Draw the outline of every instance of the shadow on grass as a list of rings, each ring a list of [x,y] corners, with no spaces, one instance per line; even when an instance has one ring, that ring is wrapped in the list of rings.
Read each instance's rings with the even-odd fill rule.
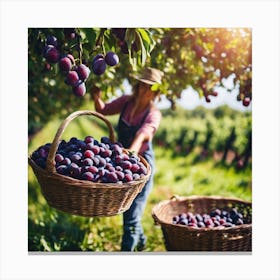
[[[29,218],[28,221],[28,251],[82,251],[81,246],[83,242],[86,230],[64,221],[60,218],[57,222],[51,221],[41,221],[37,223],[33,220]]]
[[[73,219],[72,217],[67,214],[59,212],[52,208],[50,208],[44,200],[40,191],[40,187],[37,182],[29,181],[28,186],[28,251],[82,251],[81,246],[88,227],[82,228],[80,225],[81,221]]]

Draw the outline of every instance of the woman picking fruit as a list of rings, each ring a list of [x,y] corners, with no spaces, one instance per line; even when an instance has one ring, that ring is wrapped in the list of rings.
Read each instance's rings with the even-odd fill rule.
[[[123,215],[123,233],[121,247],[121,251],[132,251],[136,250],[141,251],[145,248],[147,238],[144,233],[141,222],[148,196],[153,186],[154,164],[154,153],[152,145],[152,140],[155,133],[159,126],[161,119],[161,113],[155,105],[155,101],[161,92],[151,90],[152,85],[156,84],[160,84],[163,74],[160,70],[149,67],[143,70],[142,76],[135,78],[138,82],[133,88],[133,95],[124,95],[108,103],[104,103],[101,98],[101,90],[95,86],[90,90],[94,101],[96,111],[105,115],[120,114],[117,130],[118,136],[118,141],[126,148],[139,154],[145,158],[151,167],[151,176],[142,190],[137,196],[128,210]]]

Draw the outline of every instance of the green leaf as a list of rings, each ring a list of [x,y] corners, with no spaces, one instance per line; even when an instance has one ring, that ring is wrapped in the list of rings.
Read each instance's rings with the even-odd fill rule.
[[[131,52],[129,50],[129,61],[132,67],[133,71],[136,71],[137,69],[137,58],[131,56]]]
[[[160,84],[155,84],[151,86],[151,90],[154,91],[158,91],[160,88]]]
[[[92,28],[82,28],[79,30],[83,31],[83,35],[84,33],[86,37],[88,42],[93,45],[95,42],[97,35],[97,31]],[[84,39],[83,36],[82,39]]]
[[[143,40],[144,41],[148,44],[151,44],[151,41],[149,36],[145,29],[139,28],[137,29],[139,33],[140,33]]]
[[[106,50],[114,51],[115,53],[116,49],[116,43],[115,36],[112,36],[111,30],[107,29],[104,33],[105,45]]]
[[[48,252],[52,251],[48,244],[44,238],[44,236],[41,236],[40,243],[43,247],[44,249],[44,251],[48,251]]]
[[[151,33],[147,30],[140,28],[138,30],[140,35],[141,35],[143,43],[147,51],[148,55],[150,55],[151,51],[152,51],[156,44],[155,40],[153,38]]]
[[[131,66],[132,66],[134,71],[136,70],[137,66],[137,59],[132,57],[131,46],[135,39],[135,30],[134,28],[130,28],[126,30],[125,41],[126,41],[128,48],[129,62]]]
[[[86,42],[88,39],[84,29],[82,30],[83,29],[78,30],[80,31],[79,34],[81,36],[81,40],[84,42]]]
[[[146,49],[144,45],[141,37],[138,31],[136,31],[136,36],[138,37],[141,47],[141,65],[144,66],[146,61],[147,55]]]
[[[135,29],[133,28],[128,28],[126,32],[125,39],[126,42],[128,46],[128,49],[130,49],[133,42],[134,42],[135,38]]]
[[[203,90],[200,88],[198,88],[194,89],[198,92],[199,96],[199,97],[203,97],[204,95]]]

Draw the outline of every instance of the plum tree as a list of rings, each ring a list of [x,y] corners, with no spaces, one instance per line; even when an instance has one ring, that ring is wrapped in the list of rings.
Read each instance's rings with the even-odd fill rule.
[[[162,86],[155,85],[167,98],[171,102],[172,108],[176,108],[176,102],[181,96],[182,91],[189,87],[193,88],[198,94],[200,98],[204,98],[208,102],[215,102],[216,90],[217,86],[226,88],[228,92],[235,88],[238,92],[237,100],[245,106],[250,106],[252,98],[252,30],[248,28],[78,28],[30,28],[28,32],[29,110],[29,131],[48,122],[51,116],[60,116],[74,110],[77,110],[88,101],[89,96],[85,95],[84,98],[75,98],[75,94],[62,94],[70,90],[58,74],[56,63],[60,60],[70,62],[63,57],[70,57],[72,68],[67,72],[70,65],[63,67],[64,75],[78,69],[79,65],[85,65],[94,75],[85,72],[70,80],[72,86],[80,81],[86,80],[87,84],[94,84],[102,89],[105,99],[113,97],[126,80],[133,86],[134,81],[133,76],[144,67],[151,66],[163,70],[164,74]],[[224,83],[224,79],[228,77],[233,74],[233,88],[228,88]],[[111,64],[115,67],[105,67]],[[66,107],[65,104],[72,104]],[[118,61],[117,68],[115,62]]]

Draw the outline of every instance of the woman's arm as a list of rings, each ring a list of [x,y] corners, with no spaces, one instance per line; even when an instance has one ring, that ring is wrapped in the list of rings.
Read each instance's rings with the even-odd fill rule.
[[[140,153],[142,150],[143,146],[145,142],[152,141],[152,139],[155,133],[159,126],[161,119],[161,112],[158,110],[152,110],[148,115],[145,120],[145,121],[141,127],[136,134],[136,135],[130,147],[130,150],[132,150],[136,152],[136,153]]]
[[[94,86],[93,86],[90,92],[92,97],[93,98],[96,111],[102,114],[107,115],[111,115],[115,114],[120,113],[123,107],[123,106],[128,99],[128,95],[124,95],[118,98],[117,98],[109,103],[104,103],[102,99],[101,98],[101,91],[98,87]]]
[[[149,140],[149,136],[148,138],[147,134],[143,133],[140,131],[139,130],[135,137],[129,149],[132,151],[136,152],[137,154],[139,153],[142,146],[144,142],[148,141]]]

